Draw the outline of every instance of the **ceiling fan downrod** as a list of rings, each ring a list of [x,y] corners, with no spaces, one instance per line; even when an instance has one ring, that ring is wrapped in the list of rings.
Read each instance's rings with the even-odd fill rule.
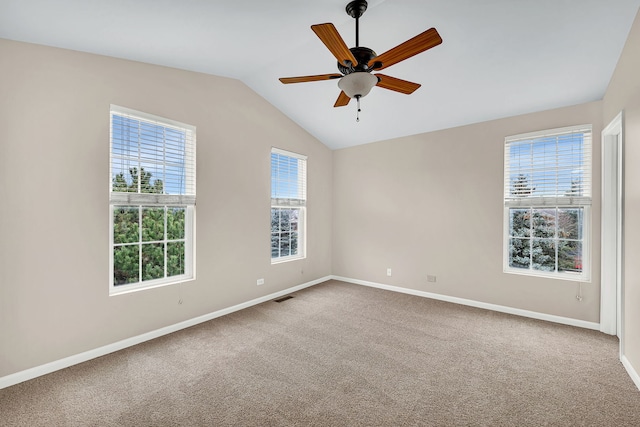
[[[366,0],[354,0],[346,5],[346,11],[348,15],[355,19],[355,47],[357,53],[360,47],[359,40],[359,19],[364,13],[367,9],[368,4]],[[360,122],[360,114],[361,110],[360,103],[361,95],[356,95],[355,97],[357,101],[357,109],[356,122]],[[375,56],[372,50],[371,53]]]
[[[348,15],[355,19],[356,23],[355,24],[356,33],[355,42],[355,48],[359,47],[359,18],[363,15],[366,10],[368,5],[366,0],[354,0],[346,5],[346,11]]]

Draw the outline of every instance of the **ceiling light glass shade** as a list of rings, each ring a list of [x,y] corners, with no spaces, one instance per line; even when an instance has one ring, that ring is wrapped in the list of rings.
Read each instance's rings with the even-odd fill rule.
[[[338,85],[341,90],[345,92],[345,94],[351,98],[366,96],[370,91],[378,82],[378,77],[367,72],[354,72],[343,77],[338,81]]]

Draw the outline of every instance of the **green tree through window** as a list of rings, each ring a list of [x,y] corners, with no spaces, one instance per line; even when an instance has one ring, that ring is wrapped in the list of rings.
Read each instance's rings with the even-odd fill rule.
[[[169,207],[113,206],[114,246],[114,286],[163,278],[165,277],[165,255],[166,257],[166,277],[175,276],[184,274],[185,256],[185,214],[186,206],[180,207],[173,206]],[[152,174],[141,168],[138,175],[138,168],[130,168],[128,180],[121,172],[113,178],[113,191],[126,192],[137,192],[139,181],[141,185],[141,192],[153,194],[163,194],[163,181],[153,179]]]

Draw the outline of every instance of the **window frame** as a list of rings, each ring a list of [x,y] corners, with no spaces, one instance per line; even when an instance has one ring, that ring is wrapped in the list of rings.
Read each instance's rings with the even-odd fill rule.
[[[298,218],[297,241],[297,245],[298,253],[294,255],[288,255],[276,257],[272,257],[272,248],[271,244],[273,236],[273,231],[270,223],[270,254],[271,264],[278,264],[307,258],[306,257],[307,232],[307,202],[307,156],[274,147],[271,148],[270,155],[270,167],[271,175],[273,172],[273,164],[272,162],[273,154],[289,157],[298,160],[300,169],[302,170],[303,176],[297,176],[298,184],[303,187],[298,189],[298,198],[275,197],[271,197],[270,210],[270,218],[273,214],[273,209],[284,209],[299,210]],[[273,196],[274,190],[274,183],[273,176],[271,176],[270,183],[271,196]]]
[[[503,223],[503,273],[581,282],[590,282],[592,267],[591,256],[592,234],[592,208],[593,164],[592,160],[593,152],[593,137],[592,124],[551,129],[505,137],[504,156],[504,187],[503,192],[504,200]],[[527,268],[510,267],[511,209],[582,209],[582,228],[581,232],[582,254],[582,269],[581,273],[566,271],[556,271],[550,271],[534,270],[531,265]],[[511,182],[511,173],[520,171],[516,168],[512,171],[509,163],[510,145],[519,141],[532,140],[558,136],[573,133],[585,133],[582,155],[583,166],[589,168],[583,179],[589,182],[581,182],[585,194],[577,196],[538,196],[517,198],[509,197]],[[553,238],[554,242],[581,239],[564,239],[557,236],[557,229]],[[533,240],[533,235],[528,237]]]
[[[109,129],[110,133],[109,142],[109,295],[116,295],[180,283],[195,280],[196,275],[195,262],[195,227],[196,175],[196,127],[162,117],[111,104],[110,109]],[[190,184],[185,184],[185,195],[113,191],[114,165],[114,153],[113,119],[114,115],[141,121],[165,128],[173,128],[185,133],[188,137],[186,142],[184,167],[189,177],[185,177],[186,181],[191,180]],[[138,282],[116,285],[114,275],[114,252],[116,247],[139,245],[139,270],[142,270],[142,246],[153,242],[145,242],[142,235],[143,231],[141,225],[144,208],[164,208],[164,225],[163,238],[154,242],[160,242],[165,246],[163,251],[164,259],[164,277],[156,279],[142,280],[141,274]],[[114,210],[121,207],[129,207],[138,209],[138,240],[130,243],[114,243]],[[167,277],[167,243],[184,241],[184,273]],[[185,224],[184,235],[183,239],[168,239],[167,231],[167,210],[172,208],[184,208]]]

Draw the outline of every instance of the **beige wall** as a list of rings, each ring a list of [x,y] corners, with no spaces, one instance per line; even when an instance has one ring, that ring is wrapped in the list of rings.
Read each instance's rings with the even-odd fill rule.
[[[509,118],[333,151],[334,191],[334,210],[333,273],[338,276],[386,284],[592,322],[599,322],[600,161],[601,101],[572,107]],[[503,273],[503,152],[505,136],[553,128],[589,123],[593,125],[594,186],[592,216],[592,282],[582,285],[583,301],[577,301],[578,283]],[[426,275],[436,275],[437,283],[427,283]],[[387,267],[392,268],[392,277],[385,276]]]
[[[640,216],[640,12],[636,18],[617,66],[604,98],[604,124],[609,123],[619,112],[623,110],[623,163],[624,183],[623,210],[623,271],[624,293],[623,307],[624,313],[624,354],[636,371],[640,373],[640,269],[637,261],[640,256],[640,225],[636,219]]]
[[[331,151],[240,82],[236,80],[0,39],[0,301],[0,377],[180,322],[331,274]],[[109,181],[109,106],[113,103],[197,126],[197,281],[112,297],[108,295],[109,254],[108,185]],[[270,265],[270,148],[274,146],[308,155],[309,241],[307,260]],[[256,287],[257,278],[265,278],[265,286]]]

